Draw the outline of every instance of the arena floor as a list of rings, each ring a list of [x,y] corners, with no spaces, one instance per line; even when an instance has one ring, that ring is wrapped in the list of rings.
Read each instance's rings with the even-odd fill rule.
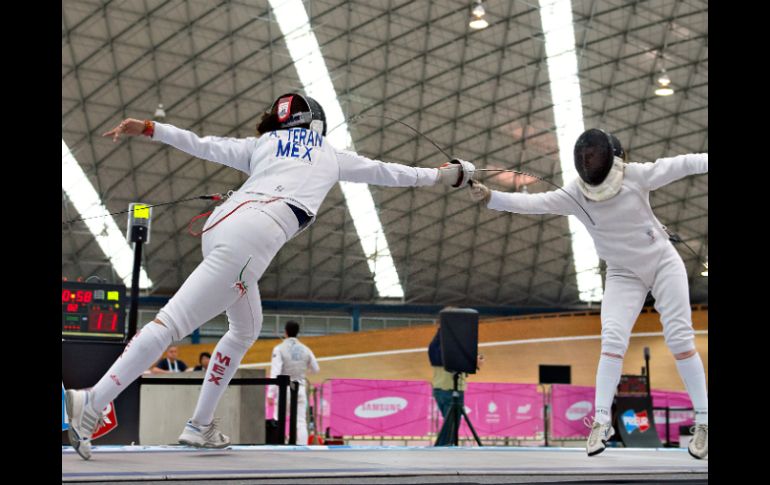
[[[174,481],[198,484],[267,484],[428,483],[601,483],[610,480],[623,483],[675,482],[680,483],[708,483],[708,460],[695,460],[683,449],[637,449],[609,448],[599,456],[588,458],[580,448],[465,447],[453,448],[415,447],[323,446],[234,446],[225,450],[200,450],[184,447],[101,446],[94,447],[91,461],[83,461],[70,446],[62,448],[62,481],[70,483],[138,483],[147,484]]]

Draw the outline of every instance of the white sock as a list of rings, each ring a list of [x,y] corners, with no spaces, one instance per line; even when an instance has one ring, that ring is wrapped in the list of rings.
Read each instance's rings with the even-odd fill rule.
[[[213,420],[215,409],[228,384],[235,373],[244,355],[253,342],[243,342],[228,331],[218,343],[214,350],[207,370],[202,388],[192,420],[194,425],[209,425]]]
[[[601,354],[596,377],[595,412],[595,421],[605,424],[611,422],[611,407],[616,390],[622,371],[623,360]]]
[[[698,353],[688,358],[681,360],[676,360],[676,364],[680,375],[690,396],[696,415],[695,420],[696,424],[704,424],[708,425],[708,401],[704,366]]]
[[[92,403],[94,410],[101,410],[114,399],[155,362],[159,359],[172,340],[172,331],[163,325],[151,322],[141,329],[127,345],[124,351],[107,372],[91,390]]]

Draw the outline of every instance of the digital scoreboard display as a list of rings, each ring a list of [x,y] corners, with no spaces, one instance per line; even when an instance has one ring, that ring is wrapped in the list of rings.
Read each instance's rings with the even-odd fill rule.
[[[631,397],[642,396],[647,396],[647,375],[622,375],[617,388],[617,396]]]
[[[122,285],[62,281],[62,337],[104,340],[123,340],[126,335],[125,308],[126,296],[126,287]]]

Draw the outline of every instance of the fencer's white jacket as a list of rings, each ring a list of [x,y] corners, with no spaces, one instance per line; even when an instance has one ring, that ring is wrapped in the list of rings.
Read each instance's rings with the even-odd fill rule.
[[[584,212],[563,192],[559,190],[536,194],[508,193],[492,191],[487,207],[495,210],[526,214],[555,214],[576,216],[586,227],[593,240],[598,256],[607,262],[608,267],[619,267],[633,272],[648,286],[652,286],[658,262],[666,250],[672,248],[664,227],[652,212],[649,200],[650,192],[686,176],[708,172],[708,154],[688,154],[667,158],[662,158],[653,163],[630,163],[626,165],[621,189],[613,198],[598,202],[585,198],[574,179],[563,188],[584,206],[597,225],[592,224]]]
[[[292,381],[299,381],[301,385],[305,384],[306,372],[317,373],[320,371],[320,367],[311,349],[294,337],[288,337],[280,344],[274,347],[272,354],[270,377],[274,378],[281,374],[285,375],[289,375]],[[271,385],[268,390],[268,397],[274,397],[277,391],[277,386]]]
[[[192,132],[166,124],[156,122],[153,139],[165,143],[196,157],[225,165],[245,173],[249,177],[234,195],[257,194],[280,198],[306,211],[313,222],[321,204],[329,191],[337,181],[358,182],[383,186],[400,187],[433,185],[438,180],[438,169],[414,167],[369,159],[351,151],[336,149],[319,133],[303,128],[295,128],[270,132],[259,137],[235,138],[209,136],[201,137]]]

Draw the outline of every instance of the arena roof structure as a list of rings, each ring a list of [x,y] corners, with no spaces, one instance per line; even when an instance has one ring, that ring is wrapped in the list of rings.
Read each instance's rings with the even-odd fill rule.
[[[69,0],[62,7],[62,155],[78,166],[108,212],[124,211],[131,202],[158,204],[237,188],[245,179],[244,174],[138,137],[115,144],[100,135],[127,117],[152,119],[162,103],[165,122],[208,136],[252,137],[260,115],[280,93],[308,88],[298,56],[275,11],[283,1]],[[308,0],[300,3],[308,20],[293,30],[315,40],[356,152],[371,158],[414,166],[437,167],[448,160],[431,143],[394,119],[409,124],[455,157],[473,161],[478,168],[520,170],[564,185],[563,166],[572,147],[559,146],[558,97],[549,34],[566,30],[544,28],[545,0],[483,1],[488,27],[478,30],[468,27],[474,2],[457,0]],[[336,184],[319,211],[317,222],[282,248],[259,283],[262,299],[540,307],[581,307],[573,230],[567,217],[551,215],[517,215],[489,210],[470,200],[467,189],[450,190],[441,185],[418,188],[368,187],[376,212],[355,216],[355,200]],[[632,162],[652,162],[663,157],[708,151],[708,4],[704,1],[575,0],[571,4],[571,26],[583,127],[602,127],[620,138]],[[702,274],[708,255],[708,175],[691,176],[652,192],[650,199],[656,216],[694,251],[678,244],[687,269],[693,303],[708,301],[708,278]],[[151,239],[143,260],[150,295],[172,295],[201,260],[200,239],[187,234],[189,220],[212,207],[206,201],[190,201],[154,208]],[[80,222],[62,225],[62,275],[71,278],[97,276],[118,282],[123,276],[89,227]],[[361,243],[361,225],[368,216],[378,218],[387,247],[383,265],[392,261],[403,296],[386,295],[376,284],[371,255]],[[484,172],[476,176],[492,189],[536,193],[554,189],[546,183],[514,174]],[[62,222],[82,217],[63,181]],[[675,94],[659,97],[654,91],[663,71],[669,76]],[[125,236],[126,214],[104,218],[98,231],[106,232],[108,219]]]

